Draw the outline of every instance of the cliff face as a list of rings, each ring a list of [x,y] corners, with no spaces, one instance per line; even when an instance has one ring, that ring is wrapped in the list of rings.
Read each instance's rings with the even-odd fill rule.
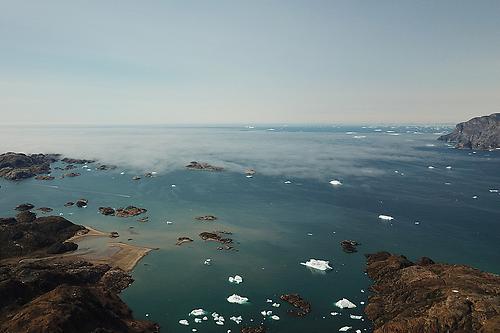
[[[50,164],[58,160],[59,155],[55,154],[35,154],[27,155],[20,153],[7,152],[9,153],[0,154],[0,177],[10,180],[19,180],[33,177],[38,174],[50,173]]]
[[[496,113],[489,116],[476,117],[468,121],[457,124],[453,132],[438,138],[438,140],[455,143],[457,148],[486,149],[495,149],[500,147],[500,113]]]
[[[374,333],[431,333],[500,332],[500,276],[483,272],[464,265],[454,265],[435,263],[430,258],[422,258],[418,263],[413,263],[403,256],[398,256],[385,252],[380,252],[375,254],[367,255],[367,273],[374,283],[371,289],[373,293],[365,310],[368,317],[374,323]]]
[[[0,333],[62,333],[66,332],[81,333],[118,333],[152,333],[160,331],[158,325],[147,321],[135,320],[126,304],[119,298],[118,293],[133,281],[131,277],[120,269],[114,269],[107,265],[94,265],[84,261],[52,255],[52,249],[62,244],[67,244],[66,240],[85,227],[76,225],[61,217],[53,216],[36,218],[35,214],[25,210],[15,218],[0,218]]]

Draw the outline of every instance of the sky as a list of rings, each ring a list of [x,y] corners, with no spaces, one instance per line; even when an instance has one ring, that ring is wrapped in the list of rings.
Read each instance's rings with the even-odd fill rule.
[[[287,124],[390,123],[453,123],[500,111],[500,0],[409,1],[405,0],[285,1],[158,1],[66,1],[10,1],[0,0],[0,112],[2,124],[248,124],[271,123]]]

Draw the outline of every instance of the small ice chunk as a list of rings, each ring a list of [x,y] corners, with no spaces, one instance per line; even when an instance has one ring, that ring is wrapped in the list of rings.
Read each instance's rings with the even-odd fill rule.
[[[344,332],[349,330],[353,328],[350,326],[343,326],[345,327],[341,327],[339,330],[339,332]]]
[[[281,306],[280,305],[279,303],[273,303],[272,306],[277,308]]]
[[[271,318],[271,319],[276,320],[280,320],[280,317],[276,315],[272,315]]]
[[[333,316],[336,316],[340,313],[336,312],[331,312],[332,317]]]
[[[362,294],[363,293],[366,291],[363,289],[360,290]]]
[[[450,166],[446,166],[446,170],[447,169],[449,170],[453,168]]]
[[[194,332],[197,332],[197,329],[194,328],[190,331]]]
[[[355,319],[358,320],[362,319],[362,316],[355,315],[351,314],[350,317],[351,319]]]
[[[354,331],[357,333],[362,333],[362,331],[358,329],[359,330]]]
[[[240,324],[242,321],[242,316],[237,316],[239,317],[233,316],[229,318],[231,319],[230,320],[234,321],[235,323]]]
[[[251,175],[246,175],[246,178],[253,178],[253,176]]]
[[[174,184],[172,184],[171,187],[174,188],[177,186]]]
[[[261,314],[264,316],[266,316],[267,313],[264,309],[262,312],[261,310]]]
[[[367,137],[363,135],[355,135],[357,136],[353,136],[353,138],[358,139],[362,139]]]
[[[233,277],[229,276],[228,280],[230,283],[234,283],[239,284],[243,282],[243,280],[241,276],[237,275],[236,275]]]
[[[428,169],[434,169],[436,167],[432,166],[428,166]]]
[[[459,291],[455,289],[453,289],[452,292],[454,293],[458,293]]]
[[[221,326],[224,325],[224,321],[219,321],[221,320],[215,322],[216,324]]]
[[[239,304],[243,304],[248,302],[248,298],[244,297],[234,294],[230,296],[227,299],[228,302],[231,303]]]
[[[338,186],[342,185],[342,182],[338,180],[334,179],[335,180],[331,180],[329,183],[334,186]]]
[[[120,171],[120,175],[124,175],[125,173],[123,170],[121,173]]]
[[[211,259],[206,259],[204,262],[205,265],[211,265]]]
[[[149,313],[146,313],[145,316],[148,317],[149,317]]]
[[[196,323],[201,323],[202,321],[202,319],[200,318],[195,318],[194,321]]]
[[[189,326],[189,322],[187,320],[183,319],[184,320],[179,320],[179,324],[187,326],[188,324]]]
[[[311,259],[303,263],[299,263],[302,265],[315,269],[323,271],[330,270],[333,268],[330,266],[329,265],[329,261],[313,259]]]
[[[311,233],[307,233],[308,236],[313,236],[313,234]]]
[[[497,193],[500,191],[497,189],[489,189],[489,192],[492,193]]]
[[[360,304],[363,305],[366,303],[363,301],[361,301]]]
[[[379,215],[378,218],[382,220],[389,221],[393,220],[394,218],[392,216],[384,215]]]
[[[415,221],[414,223],[415,225],[419,225],[421,223],[419,221]]]
[[[343,298],[335,303],[336,306],[342,309],[347,308],[354,308],[357,306],[346,298]]]
[[[285,184],[291,184],[292,182],[288,180],[283,183]]]
[[[190,312],[189,316],[202,316],[206,314],[206,311],[202,309],[195,309]]]
[[[171,221],[166,221],[166,224],[169,225],[173,224],[173,222]]]
[[[205,316],[201,319],[204,321],[207,321],[208,319],[209,318]]]
[[[475,195],[471,198],[476,199],[479,197],[476,195]]]
[[[267,316],[271,316],[272,315],[272,311],[267,311],[266,314]]]
[[[270,299],[267,299],[266,302],[268,303],[272,303],[274,302]]]

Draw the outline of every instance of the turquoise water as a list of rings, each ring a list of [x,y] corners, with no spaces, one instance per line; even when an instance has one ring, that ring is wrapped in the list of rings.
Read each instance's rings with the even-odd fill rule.
[[[1,151],[62,152],[72,157],[93,158],[118,165],[118,169],[106,171],[80,171],[83,176],[43,182],[34,179],[16,183],[0,180],[0,216],[14,215],[13,207],[23,202],[54,208],[54,214],[61,213],[73,222],[120,233],[119,241],[158,248],[142,260],[132,273],[136,282],[121,294],[137,317],[158,321],[166,332],[190,332],[194,327],[199,332],[237,332],[241,326],[264,322],[272,332],[313,332],[336,331],[343,326],[370,331],[369,321],[350,319],[349,314],[362,315],[370,282],[364,273],[365,254],[381,250],[404,254],[413,260],[426,255],[437,261],[468,264],[483,270],[500,273],[500,194],[488,190],[500,188],[500,151],[485,152],[453,149],[435,138],[448,128],[428,127],[274,127],[250,128],[228,127],[198,128],[145,127],[113,128],[56,128],[4,129],[0,135]],[[148,208],[149,223],[140,223],[134,218],[124,219],[102,216],[96,211],[99,206],[123,207],[130,204]],[[285,312],[291,307],[278,300],[281,293],[298,293],[312,303],[312,312],[304,318],[289,317]],[[219,251],[216,244],[199,240],[200,231],[231,230],[237,251]],[[225,317],[225,326],[217,326],[212,319],[197,325],[187,314],[198,307]],[[219,173],[185,170],[183,166],[192,160],[205,161],[226,167],[227,171]],[[314,272],[299,264],[311,258],[329,260],[334,269],[327,273]],[[361,243],[358,253],[345,254],[339,244],[342,239],[353,239]],[[333,303],[344,297],[355,303],[358,308],[340,311]],[[230,304],[225,299],[233,293],[250,298],[247,305]],[[83,197],[89,199],[88,208],[64,207],[64,203]],[[193,217],[212,213],[220,218],[215,222],[198,222]],[[174,245],[178,236],[189,236],[196,241],[179,247]],[[158,172],[156,177],[133,181],[131,177],[152,171]],[[263,319],[261,310],[272,310],[281,320]],[[230,284],[226,279],[237,274],[243,277],[243,284]],[[253,178],[246,178],[242,170],[251,167],[258,172]],[[244,317],[241,325],[228,320],[232,315]],[[384,222],[377,218],[381,214],[393,216],[394,221]],[[335,188],[328,183],[334,178],[344,184]],[[280,308],[273,308],[266,298],[281,303]],[[180,319],[189,319],[190,326],[178,325]],[[203,264],[208,257],[212,265]]]

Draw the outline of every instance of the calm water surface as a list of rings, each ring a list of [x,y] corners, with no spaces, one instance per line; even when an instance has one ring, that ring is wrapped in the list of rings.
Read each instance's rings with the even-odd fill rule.
[[[324,127],[198,128],[141,127],[119,128],[3,128],[1,135],[0,151],[59,152],[75,157],[97,158],[104,162],[118,165],[118,169],[107,171],[81,170],[82,176],[45,182],[30,180],[19,182],[0,181],[0,216],[12,216],[15,205],[25,202],[51,207],[72,221],[106,231],[119,231],[119,241],[158,248],[142,260],[133,272],[134,284],[123,292],[122,297],[132,308],[136,317],[156,321],[168,332],[190,332],[193,328],[200,332],[238,332],[240,326],[264,322],[272,332],[315,332],[336,331],[343,326],[370,331],[368,320],[350,319],[349,314],[362,315],[370,282],[364,273],[365,258],[362,254],[383,250],[404,254],[412,260],[426,255],[437,261],[468,264],[484,270],[500,273],[500,195],[492,190],[500,189],[500,151],[487,152],[452,149],[435,138],[447,128],[425,127]],[[130,204],[148,208],[149,223],[103,216],[96,211],[99,206],[123,207]],[[285,313],[291,307],[278,300],[281,293],[300,293],[313,304],[311,314],[303,318],[292,318]],[[200,241],[198,235],[201,231],[230,230],[238,251],[218,251],[218,244]],[[188,314],[197,307],[224,315],[226,325],[218,326],[211,318],[198,325]],[[192,160],[205,161],[226,167],[227,171],[216,173],[184,170],[183,165]],[[325,273],[313,271],[299,264],[311,258],[329,260],[334,270]],[[345,254],[339,244],[342,239],[352,239],[361,243],[358,253]],[[344,297],[358,305],[354,310],[339,310],[333,303]],[[225,299],[233,293],[250,298],[247,305],[230,304]],[[88,208],[64,207],[64,203],[83,197],[89,199]],[[210,213],[220,218],[215,222],[198,222],[193,217]],[[174,245],[178,236],[189,236],[196,241],[179,247]],[[156,177],[133,181],[131,177],[152,171],[158,172]],[[228,276],[242,275],[244,282],[238,285],[228,283]],[[281,320],[275,321],[260,314],[264,310],[272,310]],[[251,167],[258,172],[253,178],[246,178],[242,170]],[[381,214],[393,216],[394,221],[384,222],[377,218]],[[244,322],[239,326],[228,318],[240,315]],[[335,188],[328,183],[334,178],[344,184]],[[189,319],[190,326],[179,326],[180,319]],[[267,298],[282,304],[279,308],[272,307]],[[203,264],[210,257],[212,265]]]

